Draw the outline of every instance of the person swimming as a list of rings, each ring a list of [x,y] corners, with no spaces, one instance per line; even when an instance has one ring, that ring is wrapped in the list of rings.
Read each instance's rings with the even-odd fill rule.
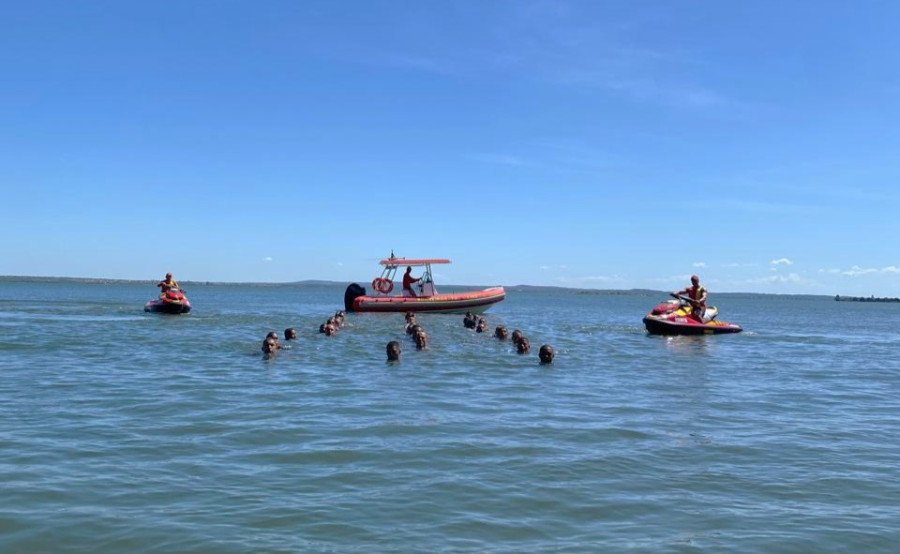
[[[549,344],[545,344],[540,347],[539,351],[539,355],[540,363],[544,365],[552,364],[555,354],[554,349]]]
[[[420,329],[414,336],[414,338],[417,350],[422,350],[427,349],[428,337],[424,330]]]
[[[506,327],[502,325],[496,327],[494,334],[494,338],[495,337],[501,340],[506,340],[508,337],[508,332]]]
[[[286,328],[284,331],[284,339],[287,341],[292,340],[296,340],[298,337],[296,329],[292,328]]]
[[[401,350],[400,343],[397,341],[391,341],[387,343],[386,348],[387,361],[391,362],[400,360]]]
[[[518,344],[518,343],[524,335],[523,334],[521,330],[517,329],[515,329],[512,333],[511,337],[512,341],[514,344]]]
[[[486,322],[483,318],[479,318],[476,325],[475,329],[477,333],[483,333],[486,329]]]
[[[518,354],[527,354],[530,350],[530,342],[526,337],[522,336],[516,344]]]
[[[406,334],[412,335],[417,327],[419,327],[415,316],[407,318],[407,323],[405,328]]]
[[[474,329],[477,325],[477,318],[470,312],[466,312],[463,322],[465,328],[469,328]]]
[[[344,312],[342,311],[338,311],[334,314],[333,318],[334,320],[334,324],[339,328],[343,327],[345,320]]]
[[[265,357],[269,357],[274,356],[281,347],[278,342],[277,338],[277,334],[273,337],[271,333],[269,333],[263,342],[261,349]]]
[[[324,334],[327,336],[332,336],[336,334],[337,330],[334,324],[333,323],[329,323],[324,325]]]

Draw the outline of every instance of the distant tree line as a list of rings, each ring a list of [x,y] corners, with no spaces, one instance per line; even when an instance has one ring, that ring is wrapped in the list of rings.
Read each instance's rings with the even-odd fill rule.
[[[835,295],[835,301],[860,302],[900,302],[900,298],[894,297],[875,297],[874,295],[869,297],[859,297],[845,296]]]

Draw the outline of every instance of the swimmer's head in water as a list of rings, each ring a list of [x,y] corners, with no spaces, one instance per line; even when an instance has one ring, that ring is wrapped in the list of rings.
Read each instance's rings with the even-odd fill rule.
[[[324,333],[328,336],[332,336],[336,333],[336,329],[334,325],[332,324],[326,324],[324,329]]]
[[[508,336],[508,332],[506,327],[501,325],[501,326],[496,327],[495,331],[494,336],[499,339],[504,340],[509,337]]]
[[[549,344],[545,344],[540,347],[539,352],[539,357],[541,364],[552,364],[554,357],[555,353],[553,349]]]
[[[421,350],[427,348],[428,337],[425,332],[420,330],[420,331],[416,333],[414,337],[417,349]]]
[[[296,329],[292,328],[288,328],[284,330],[284,336],[285,340],[293,340],[297,339],[297,334]]]
[[[517,343],[522,339],[523,335],[522,331],[518,329],[517,329],[512,332],[512,333],[511,337],[514,343]]]
[[[390,341],[386,346],[386,353],[388,361],[399,361],[401,352],[400,343],[397,341]]]
[[[524,336],[519,339],[516,345],[517,347],[517,353],[521,354],[525,354],[529,352],[530,348],[530,344],[528,339]]]
[[[263,343],[262,350],[265,355],[271,355],[275,353],[278,348],[277,341],[271,338],[267,338]]]

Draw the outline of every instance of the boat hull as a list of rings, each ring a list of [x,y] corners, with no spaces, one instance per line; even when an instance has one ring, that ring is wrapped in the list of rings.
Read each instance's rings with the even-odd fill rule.
[[[181,314],[190,312],[191,308],[190,302],[185,299],[183,302],[169,302],[158,299],[147,301],[144,307],[144,311],[147,312],[171,314]]]
[[[439,313],[480,313],[486,310],[492,305],[505,299],[505,291],[501,286],[477,291],[447,294],[440,294],[428,297],[378,296],[358,296],[352,300],[352,311],[359,312],[416,312]]]
[[[735,333],[741,332],[743,329],[739,325],[716,321],[712,321],[705,323],[698,322],[688,317],[678,317],[674,319],[668,319],[664,317],[649,314],[643,318],[643,322],[649,334],[658,335],[709,335]]]

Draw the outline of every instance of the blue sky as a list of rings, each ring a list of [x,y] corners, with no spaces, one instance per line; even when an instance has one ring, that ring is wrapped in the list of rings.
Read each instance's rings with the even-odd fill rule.
[[[307,279],[368,280],[391,248],[400,255],[452,257],[454,264],[440,271],[442,281],[465,284],[535,284],[603,288],[676,288],[697,271],[712,291],[899,295],[900,291],[900,189],[900,34],[894,32],[900,5],[889,2],[688,2],[309,2],[3,2],[0,24],[0,274],[157,278],[168,269],[181,279],[279,281]]]

